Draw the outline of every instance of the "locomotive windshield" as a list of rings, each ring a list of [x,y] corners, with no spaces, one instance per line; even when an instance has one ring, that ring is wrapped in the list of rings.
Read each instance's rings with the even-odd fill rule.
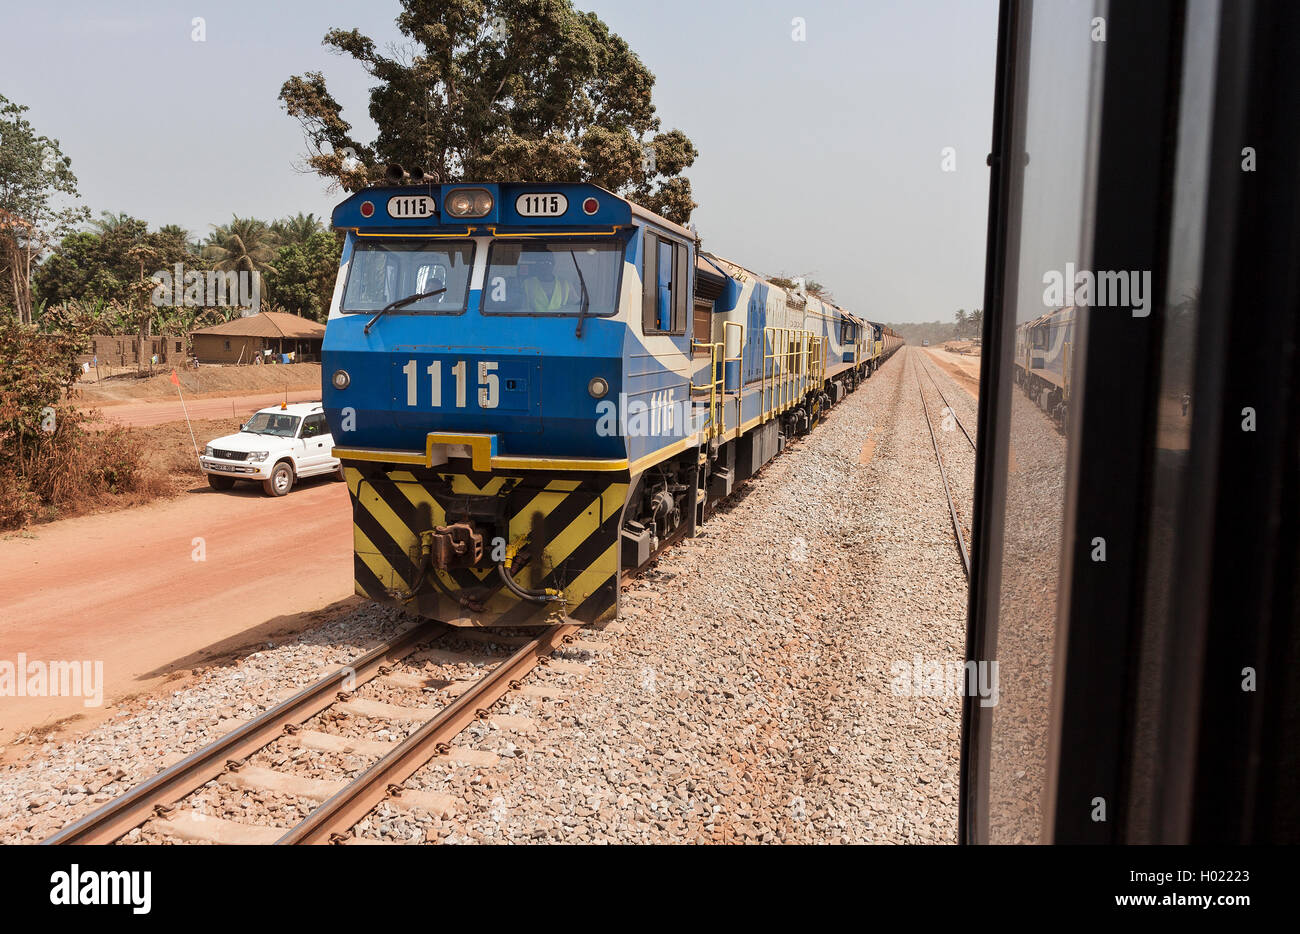
[[[483,291],[482,313],[598,316],[615,314],[624,246],[619,241],[555,241],[547,242],[496,242],[491,245]]]
[[[424,239],[401,240],[361,238],[355,245],[342,304],[343,313],[376,312],[394,302],[409,296],[444,289],[438,294],[423,298],[404,306],[403,311],[457,314],[465,312],[474,257],[474,244],[469,241],[450,242]]]

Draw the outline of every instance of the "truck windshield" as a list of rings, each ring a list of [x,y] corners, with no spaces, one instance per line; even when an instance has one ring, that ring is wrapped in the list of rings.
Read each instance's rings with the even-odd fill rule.
[[[277,436],[282,437],[295,437],[300,419],[299,416],[277,413],[258,412],[250,418],[243,430],[251,433]]]
[[[459,314],[466,309],[474,254],[474,244],[469,241],[449,242],[425,239],[361,239],[355,243],[342,304],[343,313],[373,313],[400,299],[440,289],[446,290],[404,306],[400,312]]]
[[[490,248],[487,272],[483,287],[482,311],[486,314],[576,315],[582,312],[585,292],[587,303],[585,316],[611,315],[616,312],[624,246],[618,241],[551,240],[520,242],[495,241]]]

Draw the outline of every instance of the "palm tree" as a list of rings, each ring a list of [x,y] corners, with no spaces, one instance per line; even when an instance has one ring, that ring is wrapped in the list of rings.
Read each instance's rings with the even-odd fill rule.
[[[109,233],[121,226],[132,221],[132,217],[124,211],[115,213],[105,210],[100,213],[100,219],[90,221],[90,226],[101,236]]]
[[[178,242],[184,244],[188,242],[190,236],[190,232],[181,226],[174,224],[161,225],[158,229],[158,233],[164,237]]]
[[[275,232],[263,221],[253,218],[240,218],[235,216],[229,224],[215,227],[203,254],[213,260],[216,269],[223,271],[272,273],[276,271],[272,263],[277,254],[279,240]]]
[[[312,235],[324,229],[321,220],[312,213],[304,214],[300,212],[295,216],[275,221],[271,226],[272,231],[278,236],[282,245],[305,243]]]

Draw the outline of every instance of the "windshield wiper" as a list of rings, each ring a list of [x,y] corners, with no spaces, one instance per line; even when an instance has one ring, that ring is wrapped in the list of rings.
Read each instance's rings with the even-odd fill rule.
[[[395,301],[379,310],[367,323],[363,329],[363,334],[368,334],[372,326],[385,314],[390,311],[399,309],[420,300],[434,296],[445,292],[447,288],[444,287],[421,293],[417,293]]]
[[[575,334],[576,337],[580,339],[582,335],[583,323],[589,307],[589,296],[584,277],[574,251],[569,251],[579,278],[582,290],[581,303]]]

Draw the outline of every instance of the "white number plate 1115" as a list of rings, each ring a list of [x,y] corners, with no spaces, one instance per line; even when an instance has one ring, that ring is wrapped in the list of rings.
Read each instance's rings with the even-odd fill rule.
[[[565,195],[558,193],[532,193],[520,195],[516,200],[516,211],[520,216],[529,217],[548,217],[564,215],[568,208],[568,203]]]
[[[426,196],[399,196],[388,199],[387,209],[389,216],[395,218],[422,218],[431,217],[435,212],[435,203],[433,198]]]

